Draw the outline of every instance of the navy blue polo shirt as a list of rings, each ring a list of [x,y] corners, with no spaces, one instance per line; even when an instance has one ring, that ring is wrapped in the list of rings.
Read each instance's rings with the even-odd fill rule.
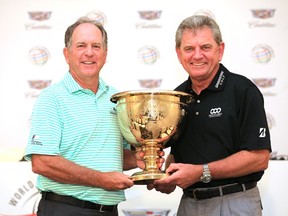
[[[178,141],[171,146],[171,154],[173,154],[177,163],[199,164],[203,164],[222,159],[242,150],[254,150],[267,149],[271,150],[270,136],[264,106],[264,100],[262,94],[254,83],[250,80],[242,75],[231,73],[220,63],[220,68],[210,85],[198,95],[192,91],[190,77],[174,90],[182,91],[193,94],[194,100],[188,107],[185,126]],[[229,179],[213,180],[209,184],[204,184],[200,182],[190,186],[191,188],[200,187],[209,187],[239,182],[242,183],[260,180],[264,172],[262,171],[238,178]]]

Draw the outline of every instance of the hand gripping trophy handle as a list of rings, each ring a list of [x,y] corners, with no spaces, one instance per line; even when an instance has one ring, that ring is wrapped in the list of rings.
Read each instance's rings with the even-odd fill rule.
[[[138,90],[140,91],[128,91],[115,94],[110,98],[112,102],[117,103],[116,107],[117,119],[119,127],[123,136],[132,146],[145,152],[144,160],[145,162],[145,167],[144,171],[133,173],[132,178],[136,184],[147,184],[156,179],[163,178],[166,174],[158,168],[157,164],[158,154],[158,150],[168,147],[167,142],[179,132],[179,126],[184,117],[185,117],[188,104],[193,101],[192,95],[183,92],[163,90],[158,91],[154,90],[146,91]]]

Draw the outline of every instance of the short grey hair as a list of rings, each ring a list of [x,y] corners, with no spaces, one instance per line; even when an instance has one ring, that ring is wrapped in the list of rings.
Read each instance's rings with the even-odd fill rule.
[[[211,29],[213,33],[215,42],[219,45],[222,43],[222,35],[219,27],[215,20],[207,16],[201,15],[193,15],[183,20],[178,27],[175,37],[176,48],[179,48],[181,44],[182,34],[183,36],[183,31],[187,29],[194,31],[198,30],[204,27],[207,27]]]
[[[74,23],[68,27],[65,33],[65,39],[64,37],[65,47],[70,48],[72,44],[72,35],[76,27],[80,25],[81,24],[85,23],[89,23],[94,25],[101,31],[102,35],[102,41],[104,49],[107,50],[108,46],[108,38],[107,33],[103,25],[99,22],[88,17],[85,16],[81,17]]]

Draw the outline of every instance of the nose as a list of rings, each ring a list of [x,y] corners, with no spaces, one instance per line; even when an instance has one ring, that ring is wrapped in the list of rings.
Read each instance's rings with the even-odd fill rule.
[[[194,58],[202,58],[203,56],[203,55],[202,51],[200,47],[196,47],[198,48],[195,48],[194,53]]]
[[[92,46],[87,46],[86,49],[85,54],[89,56],[92,56],[93,55],[93,51]]]

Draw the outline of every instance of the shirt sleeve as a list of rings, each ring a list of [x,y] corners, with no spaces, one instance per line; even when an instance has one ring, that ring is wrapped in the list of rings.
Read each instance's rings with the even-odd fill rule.
[[[239,146],[240,150],[252,150],[269,149],[271,152],[270,134],[268,126],[267,119],[264,107],[264,100],[262,94],[256,86],[250,86],[245,90],[242,98],[240,102],[239,116],[240,124],[240,137],[241,141]]]
[[[58,105],[57,98],[47,91],[43,91],[39,96],[35,104],[32,112],[31,121],[30,133],[29,134],[27,146],[25,152],[25,160],[31,160],[31,154],[38,154],[55,155],[59,154],[59,146],[61,139],[62,123],[60,116],[60,110]]]

